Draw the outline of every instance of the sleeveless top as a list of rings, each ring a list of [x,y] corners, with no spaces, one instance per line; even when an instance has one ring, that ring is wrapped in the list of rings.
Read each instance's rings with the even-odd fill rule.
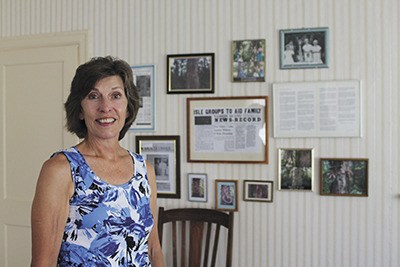
[[[148,254],[148,238],[154,224],[154,220],[150,208],[150,186],[148,180],[145,162],[141,155],[129,152],[134,162],[134,175],[130,181],[121,185],[111,185],[99,178],[91,169],[82,155],[76,147],[54,153],[53,156],[62,153],[66,156],[70,164],[74,188],[74,192],[69,202],[69,214],[64,231],[63,239],[58,257],[58,266],[86,266],[95,267],[116,266],[120,267],[125,266],[134,267],[151,266]]]

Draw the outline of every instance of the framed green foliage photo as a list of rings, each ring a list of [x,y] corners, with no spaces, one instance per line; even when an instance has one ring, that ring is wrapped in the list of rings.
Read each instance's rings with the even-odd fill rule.
[[[364,197],[368,196],[368,159],[337,158],[320,158],[320,195],[345,196],[357,196]]]

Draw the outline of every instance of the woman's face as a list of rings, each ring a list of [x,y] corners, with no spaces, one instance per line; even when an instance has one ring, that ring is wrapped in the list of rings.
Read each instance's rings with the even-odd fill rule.
[[[127,109],[128,101],[126,96],[122,79],[118,76],[111,76],[102,79],[97,82],[94,87],[82,101],[81,104],[82,110],[80,116],[80,118],[84,120],[87,128],[87,138],[104,139],[111,139],[116,138],[118,141],[119,134],[125,123],[128,114]]]

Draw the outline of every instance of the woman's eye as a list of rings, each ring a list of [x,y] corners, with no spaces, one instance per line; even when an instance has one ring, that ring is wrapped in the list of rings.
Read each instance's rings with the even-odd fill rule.
[[[114,99],[120,99],[122,96],[122,94],[120,93],[114,93],[113,96]]]
[[[91,94],[88,94],[87,98],[90,99],[97,99],[98,98],[97,94],[93,93],[89,93]]]

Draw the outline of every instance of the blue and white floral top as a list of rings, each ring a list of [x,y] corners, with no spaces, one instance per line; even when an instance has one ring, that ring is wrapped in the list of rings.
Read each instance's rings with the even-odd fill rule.
[[[70,163],[74,187],[74,193],[70,200],[70,209],[58,258],[58,266],[88,266],[92,267],[115,266],[121,267],[125,266],[134,267],[151,266],[148,254],[148,238],[154,224],[154,220],[150,208],[150,186],[148,180],[145,161],[140,155],[130,152],[135,165],[134,177],[127,183],[120,185],[112,185],[100,179],[91,169],[80,152],[74,147],[60,151],[54,154],[64,153]]]

